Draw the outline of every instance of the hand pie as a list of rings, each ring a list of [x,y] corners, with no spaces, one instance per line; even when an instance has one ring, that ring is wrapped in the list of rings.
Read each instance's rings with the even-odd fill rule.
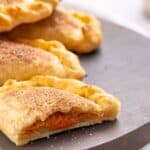
[[[0,40],[0,71],[1,69],[0,78],[0,84],[3,84],[6,80],[11,79],[22,80],[26,80],[30,78],[35,75],[53,75],[61,77],[75,78],[79,79],[84,77],[85,73],[81,66],[80,65],[78,58],[76,55],[66,50],[62,44],[58,42],[54,41],[47,42],[41,41],[41,43],[39,39],[39,44],[41,44],[42,45],[44,49],[35,48],[27,45],[6,40]],[[38,40],[36,42],[36,39],[33,43],[38,44]]]
[[[33,140],[49,136],[49,135],[64,131],[69,129],[96,124],[108,120],[114,120],[117,116],[120,109],[120,102],[114,97],[108,94],[103,90],[99,88],[94,86],[88,85],[80,81],[71,79],[62,79],[57,77],[51,76],[37,76],[27,81],[18,82],[14,80],[8,80],[0,89],[0,128],[3,133],[12,141],[17,145],[23,145]]]
[[[49,16],[53,11],[53,10],[59,1],[60,0],[0,0],[0,32],[9,31],[18,25],[24,23],[29,23],[38,21]]]
[[[102,38],[102,36],[99,21],[94,18],[94,17],[84,13],[76,11],[68,11],[62,8],[57,8],[52,15],[44,20],[41,21],[36,23],[24,25],[22,25],[13,30],[12,32],[8,33],[10,37],[19,38],[23,38],[32,39],[39,38],[47,40],[57,40],[62,42],[66,47],[66,48],[74,51],[80,53],[87,53],[92,51],[98,47],[101,42]]]
[[[85,72],[83,68],[81,67],[80,62],[78,56],[71,52],[66,49],[60,42],[56,41],[47,41],[42,39],[38,39],[30,40],[25,39],[21,38],[23,39],[15,39],[15,41],[30,45],[30,46],[43,49],[43,50],[47,51],[56,56],[57,56],[64,68],[66,72],[66,77],[70,78],[81,79],[85,76]]]

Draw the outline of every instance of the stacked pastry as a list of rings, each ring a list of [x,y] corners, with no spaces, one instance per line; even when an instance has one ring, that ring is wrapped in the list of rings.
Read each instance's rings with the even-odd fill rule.
[[[120,109],[120,103],[117,98],[109,94],[100,88],[78,81],[78,79],[83,79],[86,73],[80,64],[78,56],[71,51],[79,53],[87,53],[96,49],[101,43],[102,38],[100,24],[96,18],[88,14],[76,11],[69,11],[57,6],[60,0],[0,0],[0,71],[1,69],[0,78],[0,130],[12,141],[17,145],[23,145],[33,140],[51,135],[60,132],[78,127],[91,125],[103,122],[109,120],[114,120],[117,116]]]

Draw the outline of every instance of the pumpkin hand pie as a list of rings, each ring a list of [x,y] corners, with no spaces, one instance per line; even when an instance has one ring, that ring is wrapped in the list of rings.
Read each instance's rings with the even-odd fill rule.
[[[117,98],[107,93],[103,90],[99,88],[82,82],[77,80],[71,79],[64,79],[52,76],[36,76],[31,79],[26,81],[8,80],[0,89],[0,130],[13,142],[17,145],[22,145],[26,144],[30,141],[41,138],[70,129],[97,124],[108,120],[114,120],[117,116],[119,112],[120,108],[120,103]]]
[[[101,27],[100,23],[95,17],[85,13],[77,11],[70,11],[63,9],[65,8],[57,7],[51,16],[45,19],[35,23],[28,24],[22,25],[14,29],[12,32],[8,33],[9,36],[13,38],[20,38],[33,39],[38,38],[48,40],[57,40],[61,42],[65,45],[67,49],[72,50],[78,53],[87,53],[92,51],[96,49],[101,44],[102,38]]]
[[[38,21],[47,17],[51,15],[53,11],[57,4],[58,4],[59,0],[0,0],[0,32],[9,31],[13,29],[15,27],[21,24],[26,23],[31,23]]]
[[[77,56],[71,52],[67,51],[64,46],[60,43],[56,41],[53,41],[35,40],[31,43],[35,47],[11,41],[4,39],[6,40],[0,40],[0,71],[1,69],[0,78],[0,84],[3,84],[7,79],[25,80],[29,79],[33,76],[38,75],[53,75],[65,78],[73,78],[80,79],[84,77],[85,76],[85,72],[81,66]]]

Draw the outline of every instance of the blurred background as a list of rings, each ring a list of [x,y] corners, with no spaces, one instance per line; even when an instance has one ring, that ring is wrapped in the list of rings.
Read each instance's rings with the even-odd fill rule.
[[[101,17],[111,20],[129,28],[130,28],[146,36],[150,37],[150,0],[74,0],[64,0],[63,3],[64,4],[70,4],[72,5],[76,8],[81,7],[86,9],[89,11],[91,11],[96,14],[98,13]],[[149,19],[147,16],[149,11]]]

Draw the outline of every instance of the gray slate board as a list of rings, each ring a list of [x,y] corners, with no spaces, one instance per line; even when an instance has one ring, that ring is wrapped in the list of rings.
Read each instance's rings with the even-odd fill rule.
[[[84,128],[77,129],[52,136],[48,139],[44,139],[36,141],[23,147],[17,147],[13,144],[4,136],[0,133],[0,150],[68,150],[75,150],[92,148],[97,149],[116,149],[126,149],[131,150],[137,149],[141,147],[150,141],[150,40],[134,32],[124,28],[112,23],[102,20],[103,28],[103,32],[104,36],[102,48],[90,54],[81,56],[81,61],[87,72],[88,76],[86,79],[87,82],[91,84],[95,84],[103,88],[107,91],[119,97],[122,103],[122,110],[119,117],[116,121],[93,126]]]

